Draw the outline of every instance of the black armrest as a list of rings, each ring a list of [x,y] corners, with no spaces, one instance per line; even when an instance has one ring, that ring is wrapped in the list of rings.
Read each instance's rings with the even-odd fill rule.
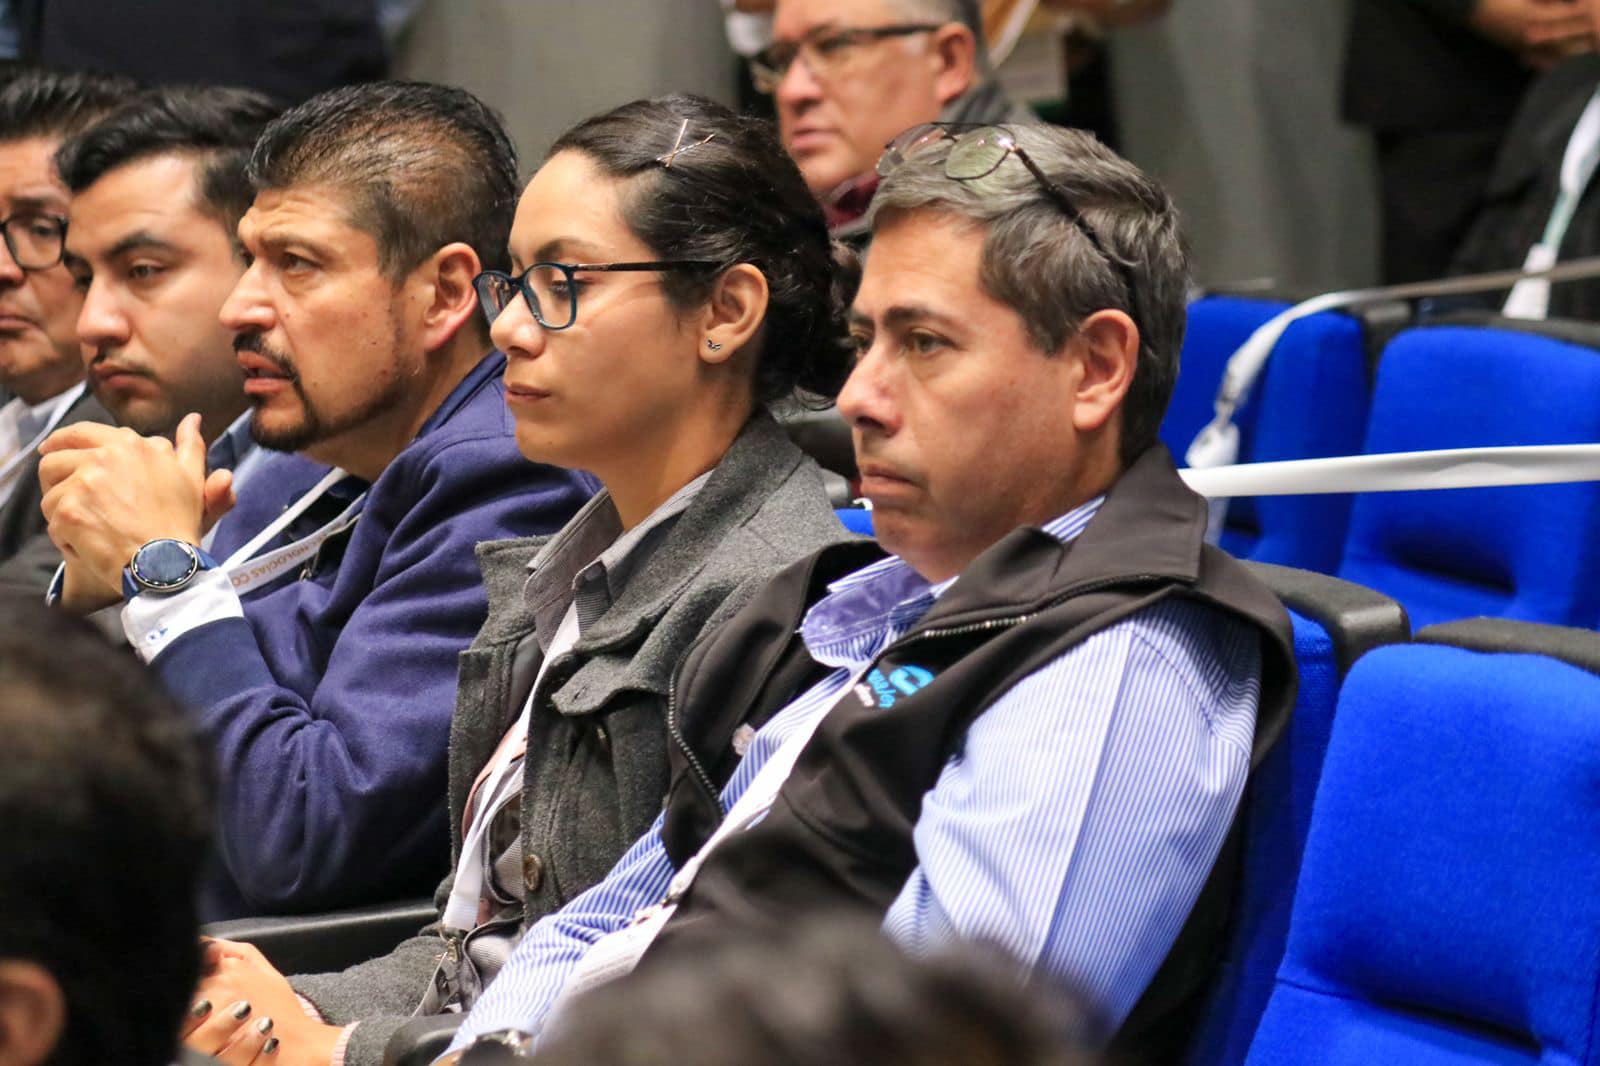
[[[255,944],[283,974],[315,973],[337,971],[388,952],[397,944],[438,919],[438,912],[432,900],[419,899],[311,915],[247,918],[207,924],[202,930],[205,935]]]
[[[415,1018],[394,1032],[385,1047],[383,1066],[427,1066],[444,1053],[465,1018],[463,1014],[453,1013]]]

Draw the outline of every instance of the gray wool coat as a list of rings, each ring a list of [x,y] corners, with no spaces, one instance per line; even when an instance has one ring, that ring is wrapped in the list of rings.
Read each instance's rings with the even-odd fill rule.
[[[617,599],[585,632],[570,654],[552,662],[530,722],[521,822],[527,896],[524,926],[553,911],[601,878],[659,814],[668,783],[665,707],[673,671],[699,634],[735,613],[782,567],[833,542],[849,539],[827,500],[819,471],[765,412],[753,416],[689,507],[646,559],[640,560]],[[548,537],[480,544],[478,554],[488,591],[488,620],[461,659],[449,754],[449,797],[453,862],[459,854],[463,807],[471,785],[522,708],[513,674],[514,651],[530,633],[547,642],[571,598],[528,602],[528,564]],[[415,1012],[445,944],[435,923],[389,953],[339,973],[293,976],[290,983],[334,1025],[360,1021],[345,1052],[348,1066],[379,1066],[387,1039]],[[525,693],[532,668],[525,655],[515,666]],[[441,914],[452,883],[448,877],[435,894]]]

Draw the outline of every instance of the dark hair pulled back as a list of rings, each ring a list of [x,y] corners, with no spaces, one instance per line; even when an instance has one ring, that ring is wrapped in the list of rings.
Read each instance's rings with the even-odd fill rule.
[[[853,254],[830,240],[823,214],[769,123],[741,116],[709,99],[690,95],[672,95],[632,102],[578,124],[554,142],[547,159],[565,151],[581,151],[611,176],[634,179],[623,193],[623,215],[632,232],[661,258],[710,260],[728,266],[749,262],[764,273],[770,293],[754,374],[757,402],[770,403],[799,390],[831,399],[842,385],[851,365],[847,313],[860,272]],[[719,275],[716,271],[662,274],[664,292],[675,307],[688,310],[707,300]],[[674,147],[692,146],[669,157]]]

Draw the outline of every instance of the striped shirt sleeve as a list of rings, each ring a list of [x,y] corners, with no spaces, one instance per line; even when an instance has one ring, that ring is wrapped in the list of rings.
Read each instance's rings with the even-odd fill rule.
[[[913,835],[919,863],[885,918],[885,932],[914,953],[960,938],[986,941],[1016,956],[1024,970],[1046,973],[1077,992],[1105,1025],[1118,1026],[1160,965],[1192,907],[1223,843],[1246,781],[1259,691],[1260,649],[1253,629],[1190,600],[1159,604],[1073,648],[1017,685],[972,724],[962,752],[948,764],[925,800]]]

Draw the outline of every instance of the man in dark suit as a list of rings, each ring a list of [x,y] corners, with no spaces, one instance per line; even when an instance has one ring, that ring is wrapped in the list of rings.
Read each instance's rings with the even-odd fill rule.
[[[60,557],[46,535],[40,504],[37,445],[55,427],[81,421],[112,422],[109,413],[87,392],[75,327],[83,297],[62,261],[69,194],[54,170],[53,157],[61,143],[113,109],[132,88],[128,83],[93,75],[26,69],[0,88],[0,259],[0,382],[14,398],[0,408],[0,584],[43,593]]]
[[[1382,219],[1382,276],[1388,284],[1443,275],[1479,201],[1505,130],[1534,71],[1595,47],[1588,0],[1352,0],[1342,110],[1346,120],[1372,129],[1376,139]]]

